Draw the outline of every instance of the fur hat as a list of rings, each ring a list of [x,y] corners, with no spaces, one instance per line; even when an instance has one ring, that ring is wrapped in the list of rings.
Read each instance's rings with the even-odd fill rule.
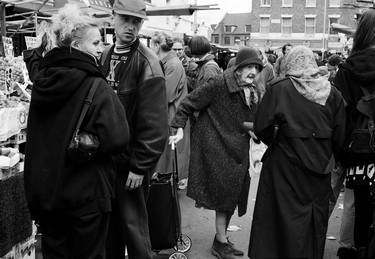
[[[252,64],[258,65],[260,72],[263,68],[263,63],[258,54],[258,52],[255,48],[249,47],[243,47],[238,52],[235,60],[234,69],[235,70],[239,69],[241,67],[246,66]]]
[[[118,14],[122,15],[126,15],[133,16],[143,19],[147,19],[146,10],[146,6],[143,0],[115,0],[113,6],[113,11]]]

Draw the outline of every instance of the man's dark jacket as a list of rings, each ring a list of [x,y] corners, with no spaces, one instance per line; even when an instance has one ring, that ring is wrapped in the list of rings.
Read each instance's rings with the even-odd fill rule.
[[[118,77],[119,85],[117,93],[126,111],[130,130],[130,142],[122,156],[118,161],[121,174],[127,175],[129,170],[138,175],[145,175],[151,173],[164,149],[168,136],[168,113],[166,95],[166,91],[164,75],[157,57],[151,50],[146,47],[137,39],[134,44],[137,44],[128,60],[124,70],[119,69],[116,78]],[[101,62],[103,74],[107,76],[109,72],[111,56],[114,50],[114,45],[104,51]]]
[[[111,155],[121,153],[124,149],[129,139],[129,130],[124,109],[117,97],[107,83],[98,67],[95,59],[89,55],[74,49],[64,48],[54,48],[38,64],[34,64],[39,71],[35,75],[28,120],[28,127],[25,160],[25,190],[27,199],[33,218],[37,219],[45,213],[54,212],[61,212],[81,215],[95,211],[110,211],[113,192],[115,171]],[[93,101],[83,122],[81,129],[94,134],[98,137],[100,144],[98,152],[90,162],[78,166],[70,161],[65,152],[72,137],[85,98],[94,82],[98,83],[98,87],[93,98]]]

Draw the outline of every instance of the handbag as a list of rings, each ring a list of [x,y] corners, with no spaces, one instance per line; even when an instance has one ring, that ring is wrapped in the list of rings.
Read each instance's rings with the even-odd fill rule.
[[[90,106],[92,102],[93,97],[95,93],[99,83],[99,81],[94,81],[94,83],[91,87],[87,96],[84,101],[84,103],[77,123],[74,131],[73,136],[69,144],[67,151],[68,157],[73,163],[78,164],[82,164],[86,162],[90,161],[97,151],[100,144],[98,139],[95,135],[81,130],[81,125]]]

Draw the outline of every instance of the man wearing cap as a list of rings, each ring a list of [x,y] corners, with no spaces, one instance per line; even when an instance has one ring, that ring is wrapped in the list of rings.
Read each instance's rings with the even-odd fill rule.
[[[243,255],[243,251],[237,249],[229,240],[226,231],[232,216],[237,207],[239,216],[246,214],[250,179],[248,171],[249,165],[249,144],[250,134],[244,124],[251,124],[254,119],[260,97],[253,82],[256,76],[263,68],[263,64],[255,49],[247,47],[239,50],[234,66],[227,70],[222,74],[216,76],[207,83],[198,86],[180,103],[175,116],[170,125],[177,129],[177,134],[170,137],[169,141],[176,143],[183,138],[183,130],[190,115],[196,111],[200,111],[192,136],[189,172],[189,183],[187,189],[187,195],[196,201],[196,206],[216,211],[215,220],[216,233],[212,247],[212,254],[221,259],[232,259]]]
[[[151,244],[150,244],[146,203],[150,175],[164,149],[168,134],[168,120],[165,82],[164,75],[157,56],[139,41],[138,34],[146,15],[146,7],[143,0],[115,0],[113,6],[114,24],[116,35],[116,43],[104,51],[101,60],[103,72],[112,88],[116,91],[126,111],[130,130],[130,143],[121,156],[115,159],[118,169],[116,183],[116,200],[113,204],[113,210],[107,244],[107,259],[124,258],[126,245],[130,259],[147,259],[152,258]]]

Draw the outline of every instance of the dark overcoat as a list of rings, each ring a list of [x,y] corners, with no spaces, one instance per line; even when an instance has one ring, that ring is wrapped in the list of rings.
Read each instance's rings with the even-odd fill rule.
[[[248,173],[249,161],[249,134],[241,127],[244,121],[253,121],[256,107],[251,110],[246,103],[244,92],[238,85],[234,77],[234,69],[229,69],[223,74],[217,76],[211,81],[198,87],[182,101],[171,124],[175,128],[183,128],[190,114],[196,111],[200,111],[192,136],[191,145],[191,153],[189,169],[189,181],[187,195],[195,200],[198,206],[222,212],[233,213],[238,204],[239,215],[243,215],[246,211],[247,200],[250,181]]]
[[[259,180],[256,200],[253,217],[248,255],[251,259],[292,258],[323,259],[329,215],[329,198],[331,194],[331,176],[326,169],[333,154],[337,159],[341,150],[345,136],[345,114],[343,98],[336,88],[332,87],[325,105],[321,105],[306,98],[297,91],[289,77],[276,82],[268,88],[258,108],[254,126],[254,131],[256,135],[268,148],[262,159],[263,165]]]

